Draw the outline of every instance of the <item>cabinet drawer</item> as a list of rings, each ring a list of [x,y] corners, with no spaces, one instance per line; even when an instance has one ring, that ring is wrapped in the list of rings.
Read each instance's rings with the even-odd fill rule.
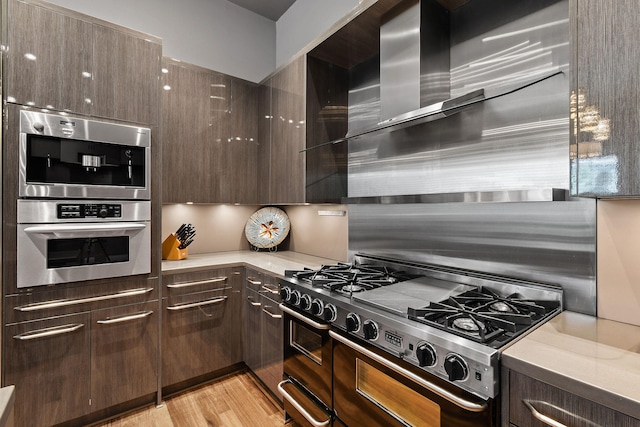
[[[232,290],[234,287],[238,289],[239,281],[237,278],[241,277],[241,272],[237,269],[218,269],[170,275],[163,276],[163,283],[165,294],[171,297],[202,292],[218,291],[222,292]]]
[[[510,394],[509,410],[511,423],[520,427],[543,427],[551,425],[563,425],[579,427],[608,426],[627,427],[640,427],[640,420],[636,419],[584,398],[572,394],[517,372],[511,371],[509,376]]]
[[[275,301],[280,302],[280,295],[279,278],[253,270],[247,268],[246,273],[245,286],[249,289],[260,293]]]

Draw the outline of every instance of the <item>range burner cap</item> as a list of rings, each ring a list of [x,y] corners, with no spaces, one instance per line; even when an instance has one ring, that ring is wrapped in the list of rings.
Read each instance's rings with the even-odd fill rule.
[[[482,322],[476,321],[468,317],[461,317],[454,320],[452,324],[456,328],[462,331],[470,333],[479,333],[482,328],[482,332],[486,331],[486,327]]]
[[[351,292],[351,293],[356,292],[360,292],[364,290],[365,288],[361,286],[353,284],[349,284],[342,287],[341,290],[348,293]]]
[[[502,301],[498,301],[489,305],[489,309],[494,312],[499,313],[510,313],[514,311],[510,305]]]

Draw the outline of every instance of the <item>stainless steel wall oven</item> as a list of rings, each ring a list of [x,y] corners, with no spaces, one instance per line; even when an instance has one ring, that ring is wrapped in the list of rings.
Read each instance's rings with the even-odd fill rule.
[[[149,128],[139,127],[24,110],[20,110],[19,131],[19,198],[82,198],[105,199],[150,199],[150,151],[151,133]]]
[[[150,273],[151,264],[151,201],[41,200],[18,200],[17,249],[17,288]]]

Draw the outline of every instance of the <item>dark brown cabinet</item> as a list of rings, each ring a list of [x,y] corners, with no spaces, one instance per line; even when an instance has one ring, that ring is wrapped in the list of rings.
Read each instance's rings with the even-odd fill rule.
[[[277,390],[277,384],[282,381],[283,371],[283,335],[282,312],[279,308],[279,285],[276,277],[250,269],[246,269],[246,289],[244,315],[245,320],[243,333],[244,349],[244,360],[247,365],[277,398],[282,399]]]
[[[163,65],[162,117],[163,141],[163,203],[257,203],[257,173],[258,151],[257,118],[257,99],[254,92],[256,85],[209,70],[164,58]]]
[[[184,273],[168,274],[163,275],[163,285],[165,290],[162,307],[162,382],[163,391],[170,392],[215,376],[217,372],[231,367],[242,362],[242,267]]]
[[[502,379],[508,383],[508,389],[504,393],[507,399],[503,408],[503,424],[509,423],[513,426],[522,427],[542,427],[550,425],[582,426],[587,427],[596,425],[603,426],[635,427],[640,426],[640,420],[633,418],[602,405],[568,392],[512,370],[506,370],[506,376]]]
[[[640,129],[640,97],[635,89],[640,85],[640,76],[637,59],[640,55],[640,46],[635,42],[640,36],[640,16],[637,11],[637,3],[633,0],[571,0],[572,46],[576,62],[572,73],[571,120],[572,193],[581,196],[603,196],[608,197],[640,195],[640,174],[637,167],[637,160],[640,155],[640,145],[636,139]]]
[[[70,113],[81,114],[146,124],[157,124],[158,78],[160,70],[161,43],[159,39],[97,20],[88,16],[45,3],[11,0],[8,3],[8,31],[3,96],[7,102]]]

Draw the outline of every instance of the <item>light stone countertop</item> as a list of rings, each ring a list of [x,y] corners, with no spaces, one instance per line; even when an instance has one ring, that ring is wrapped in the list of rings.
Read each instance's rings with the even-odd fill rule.
[[[504,366],[636,418],[640,419],[640,327],[577,313],[565,311],[541,326],[505,350],[502,355],[502,362]]]
[[[241,265],[254,268],[279,277],[284,277],[285,270],[301,270],[305,268],[317,269],[324,264],[335,264],[339,261],[318,257],[290,251],[274,252],[233,251],[203,254],[190,254],[187,259],[178,261],[168,260],[162,260],[162,273],[173,273],[195,271],[210,268],[221,268]]]

